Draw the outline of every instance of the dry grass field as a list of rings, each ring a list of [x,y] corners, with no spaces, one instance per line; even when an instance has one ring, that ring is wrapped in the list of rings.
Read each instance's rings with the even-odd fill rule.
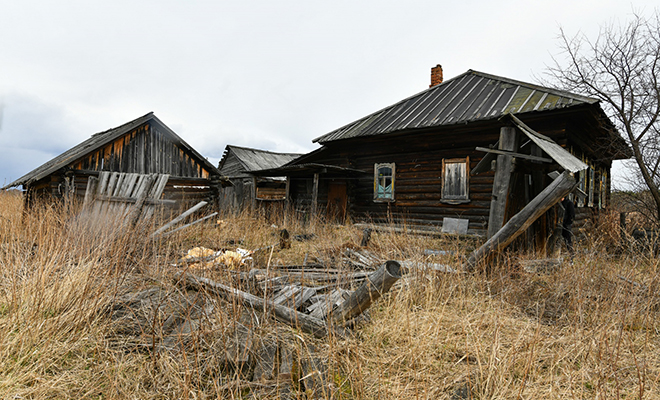
[[[292,216],[276,221],[248,214],[193,228],[157,241],[148,239],[153,227],[142,225],[103,237],[85,234],[74,214],[57,207],[45,207],[38,213],[23,215],[20,196],[0,192],[0,399],[217,399],[288,398],[381,399],[645,399],[660,398],[660,304],[659,259],[645,249],[612,251],[619,239],[617,227],[604,221],[601,235],[582,239],[574,262],[547,273],[527,273],[519,263],[532,255],[507,254],[486,272],[450,274],[435,271],[412,270],[369,310],[369,320],[362,321],[346,337],[315,338],[257,313],[250,313],[237,302],[213,299],[209,317],[184,334],[167,337],[168,313],[194,313],[196,300],[176,284],[177,262],[191,247],[260,249],[278,242],[273,222],[295,234],[314,233],[314,239],[293,243],[290,249],[268,252],[267,266],[302,264],[305,258],[340,251],[344,244],[359,244],[363,232],[355,227],[316,223],[309,227]],[[230,342],[238,328],[249,330],[249,342],[277,343],[300,360],[313,357],[323,362],[321,388],[313,392],[305,384],[301,363],[257,381],[251,378],[256,371],[232,369],[230,358],[242,356],[231,349],[251,347]],[[384,259],[442,263],[459,267],[461,257],[477,244],[452,238],[437,238],[391,233],[373,233],[370,250]],[[123,308],[132,293],[159,293],[158,308]],[[199,271],[210,278],[231,285],[244,267]],[[427,256],[423,249],[441,249],[455,251],[453,256]],[[148,321],[128,326],[125,321]]]

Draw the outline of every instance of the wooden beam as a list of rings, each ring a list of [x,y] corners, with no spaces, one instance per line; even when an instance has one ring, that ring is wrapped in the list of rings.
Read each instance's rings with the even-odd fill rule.
[[[511,151],[500,150],[496,149],[492,149],[480,147],[476,147],[475,150],[500,155],[509,155],[515,158],[520,158],[528,160],[548,163],[552,163],[554,161],[548,158],[531,155],[524,154]]]
[[[319,173],[317,172],[318,173],[314,173],[313,182],[312,203],[312,207],[311,214],[312,212],[312,217],[315,218],[316,216],[318,206],[318,202],[319,180]]]
[[[180,215],[161,227],[152,234],[152,238],[153,237],[163,232],[172,226],[178,223],[183,220],[187,217],[208,204],[206,201],[201,201],[189,209],[184,212]]]
[[[513,161],[514,157],[510,155],[502,154],[497,156],[497,165],[493,185],[488,227],[488,238],[490,238],[501,228],[504,223],[506,209],[512,175],[514,168]],[[514,127],[505,127],[500,128],[499,150],[516,151],[518,146],[516,131]]]
[[[351,293],[348,299],[341,303],[338,308],[331,311],[332,319],[335,323],[342,325],[361,314],[365,310],[369,308],[371,304],[379,298],[390,289],[395,282],[402,276],[402,269],[400,264],[396,261],[390,260],[369,276],[360,288]]]
[[[315,337],[320,338],[326,337],[328,333],[328,328],[324,321],[319,319],[297,311],[285,306],[275,304],[248,293],[213,281],[209,279],[186,273],[177,276],[188,285],[198,289],[203,288],[226,298],[237,298],[249,306],[257,310],[267,312],[272,312],[277,319],[293,327],[298,328],[305,332],[313,334]],[[341,334],[341,330],[336,332]]]
[[[467,262],[467,269],[473,270],[476,264],[493,252],[502,250],[529,227],[532,223],[569,193],[578,185],[572,173],[565,171],[519,212],[515,215],[483,245],[472,253]]]

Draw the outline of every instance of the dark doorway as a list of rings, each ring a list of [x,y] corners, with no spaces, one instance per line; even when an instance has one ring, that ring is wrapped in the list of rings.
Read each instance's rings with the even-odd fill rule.
[[[331,181],[329,184],[328,191],[327,214],[329,220],[343,223],[346,217],[347,197],[346,181]]]

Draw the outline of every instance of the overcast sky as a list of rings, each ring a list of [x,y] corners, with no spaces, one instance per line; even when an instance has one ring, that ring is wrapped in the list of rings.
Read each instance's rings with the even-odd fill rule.
[[[0,186],[8,183],[98,132],[113,128],[151,111],[216,166],[227,143],[282,152],[306,152],[315,148],[312,139],[429,87],[431,66],[443,65],[445,80],[471,69],[534,83],[558,52],[557,36],[561,27],[570,35],[582,32],[594,38],[600,26],[615,19],[628,20],[632,11],[652,12],[657,1],[565,0],[546,1],[375,1],[251,0],[233,1],[123,1],[64,1],[0,0]]]

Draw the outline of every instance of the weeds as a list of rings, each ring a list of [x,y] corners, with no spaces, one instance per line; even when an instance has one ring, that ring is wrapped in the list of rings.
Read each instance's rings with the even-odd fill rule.
[[[2,193],[0,203],[0,398],[154,399],[169,398],[312,398],[303,383],[305,365],[296,361],[277,371],[234,368],[255,342],[265,349],[282,349],[300,355],[325,359],[327,389],[314,398],[358,399],[655,398],[660,391],[660,367],[658,259],[651,253],[608,255],[619,240],[607,236],[586,238],[572,265],[567,264],[548,274],[523,273],[514,254],[504,258],[486,274],[449,274],[411,270],[397,286],[370,309],[370,320],[357,326],[353,337],[315,339],[246,310],[239,304],[230,302],[212,308],[206,299],[195,300],[174,284],[172,263],[192,247],[257,249],[276,244],[278,229],[287,228],[292,234],[315,233],[312,240],[297,242],[289,249],[268,251],[262,262],[270,265],[303,264],[303,260],[338,252],[345,243],[359,244],[362,234],[359,229],[303,220],[293,215],[264,216],[247,212],[222,218],[220,223],[198,226],[152,243],[147,238],[148,226],[126,229],[111,238],[90,237],[72,227],[75,214],[64,209],[44,208],[40,213],[22,215],[20,197]],[[448,264],[457,267],[476,244],[465,240],[373,232],[370,249],[384,259],[401,259]],[[184,319],[194,316],[200,325],[184,339],[165,332],[173,317]],[[122,308],[123,315],[134,324],[121,327],[114,321],[119,297],[127,305],[130,293],[152,293],[138,301],[142,308]],[[231,282],[230,271],[210,271],[215,280]],[[258,357],[282,359],[287,355],[264,351]],[[425,255],[424,249],[448,250],[444,255]],[[283,381],[289,382],[289,392],[281,390]],[[263,380],[251,381],[255,373],[262,374]]]

